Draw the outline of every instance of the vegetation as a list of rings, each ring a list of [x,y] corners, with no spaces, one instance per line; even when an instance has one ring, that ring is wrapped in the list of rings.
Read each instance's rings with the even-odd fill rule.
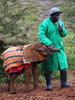
[[[15,45],[24,45],[30,43],[38,42],[38,27],[41,20],[39,19],[38,12],[39,6],[38,4],[34,4],[36,3],[32,0],[31,1],[25,0],[24,1],[18,0],[0,0],[0,54],[4,51],[7,47]],[[1,77],[3,78],[0,78],[1,81],[3,80],[4,75],[6,75],[3,68],[2,63],[3,63],[0,55],[0,76]],[[18,81],[22,79],[22,75],[19,79],[18,77]]]
[[[0,40],[4,42],[5,44],[5,46],[16,45],[22,45],[30,43],[34,41],[37,41],[37,38],[35,39],[37,33],[37,29],[39,28],[37,28],[39,20],[38,17],[38,12],[37,14],[38,10],[37,12],[38,8],[37,10],[38,5],[34,5],[34,2],[30,2],[30,4],[28,1],[24,2],[26,1],[22,2],[21,0],[20,1],[16,0],[4,0],[0,1],[0,23],[1,21],[0,26]]]
[[[12,45],[24,45],[26,44],[39,42],[38,37],[38,29],[39,23],[45,18],[40,18],[38,14],[39,10],[39,9],[41,5],[39,5],[33,0],[23,0],[25,1],[21,0],[0,0],[0,54],[8,47]],[[74,64],[75,66],[75,33],[74,35],[75,31],[75,12],[74,14],[75,10],[75,5],[74,7],[75,3],[74,0],[63,0],[65,1],[61,4],[57,6],[61,6],[60,7],[63,12],[63,19],[68,30],[68,36],[67,34],[66,38],[63,38],[66,54],[68,59],[69,69],[75,69]],[[1,55],[0,57],[0,75],[1,81],[5,81],[6,79],[6,75],[3,68],[3,62],[1,58]],[[59,72],[55,72],[52,77],[56,76],[56,79],[60,79],[58,77]],[[19,80],[24,81],[23,76],[22,76],[18,78],[18,82]],[[41,81],[43,81],[43,76],[41,76],[41,73],[39,79]],[[39,74],[40,72],[40,67],[39,69]]]
[[[61,8],[63,12],[63,19],[67,26],[68,31],[68,35],[63,39],[66,53],[68,60],[69,68],[71,69],[75,69],[74,65],[75,67],[75,60],[74,62],[75,58],[75,8],[74,4],[75,6],[75,1],[73,0],[63,0],[66,2],[63,4],[63,8],[62,6]]]

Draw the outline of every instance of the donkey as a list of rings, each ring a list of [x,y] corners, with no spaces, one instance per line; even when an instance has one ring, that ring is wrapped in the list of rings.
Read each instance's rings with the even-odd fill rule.
[[[10,92],[11,93],[16,93],[15,90],[14,82],[17,76],[21,73],[26,72],[26,83],[25,87],[26,85],[26,90],[29,91],[29,89],[30,91],[29,86],[31,75],[31,71],[33,75],[34,84],[34,88],[35,90],[38,86],[38,71],[37,64],[38,64],[42,62],[47,60],[47,56],[49,56],[54,52],[61,52],[57,49],[55,48],[54,47],[52,51],[45,45],[42,43],[38,43],[34,44],[31,44],[23,46],[21,46],[15,47],[17,46],[13,47],[17,49],[14,50],[20,54],[22,52],[22,56],[21,59],[22,57],[21,62],[22,60],[21,65],[24,65],[29,64],[29,67],[27,68],[22,67],[24,68],[19,72],[14,73],[12,72],[13,73],[8,73],[9,75],[9,80],[8,89]],[[5,57],[7,57],[6,54],[10,52],[11,55],[13,51],[14,52],[13,48],[11,51],[10,48],[9,48],[2,53],[2,54],[4,62],[5,63],[3,65],[7,63],[5,62],[7,58]],[[8,66],[10,64],[6,64],[8,65],[6,66],[3,66],[8,69],[6,70],[5,68],[6,73],[7,72],[9,68],[12,69],[13,68],[13,65],[17,66],[18,67],[19,65],[20,67],[19,62],[17,62],[16,65],[14,64],[12,65],[11,66],[11,67]],[[12,58],[10,57],[8,57],[8,59],[9,61],[7,62],[10,63],[11,63],[11,60],[9,60],[10,59]],[[20,53],[18,52],[19,50],[20,52]],[[16,54],[15,52],[14,54]]]

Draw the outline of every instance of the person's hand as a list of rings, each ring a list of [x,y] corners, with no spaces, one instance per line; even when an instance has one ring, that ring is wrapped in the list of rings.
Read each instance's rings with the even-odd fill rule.
[[[48,47],[52,53],[54,50],[54,46],[52,44],[48,46]]]
[[[49,49],[51,53],[55,52],[59,52],[60,54],[60,50],[56,48],[54,48],[54,46],[52,44],[48,46]]]
[[[58,22],[58,26],[60,34],[62,33],[63,29],[61,25],[62,24]]]

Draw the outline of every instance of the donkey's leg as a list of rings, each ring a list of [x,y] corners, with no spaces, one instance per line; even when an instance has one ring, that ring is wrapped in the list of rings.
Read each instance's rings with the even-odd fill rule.
[[[34,82],[34,88],[35,90],[38,86],[38,71],[37,64],[35,62],[32,66],[32,70]]]
[[[10,93],[13,93],[11,94],[16,93],[14,83],[15,79],[17,75],[18,74],[11,74],[9,75],[10,83]]]
[[[8,89],[8,93],[10,90],[10,84],[9,75],[7,75],[7,79]]]
[[[26,78],[25,85],[26,89],[25,87],[26,91],[25,89],[26,92],[30,91],[30,86],[31,76],[31,72],[32,70],[31,65],[30,67],[26,69]]]

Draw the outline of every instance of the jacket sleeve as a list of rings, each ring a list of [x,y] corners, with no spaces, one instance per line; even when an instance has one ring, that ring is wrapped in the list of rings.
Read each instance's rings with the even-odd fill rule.
[[[67,30],[66,30],[63,22],[62,21],[63,32],[62,30],[61,36],[64,37],[66,36],[67,32]]]
[[[47,26],[42,24],[42,22],[39,26],[39,39],[41,43],[43,43],[48,46],[52,44],[52,42],[48,39],[46,35],[47,33]]]

